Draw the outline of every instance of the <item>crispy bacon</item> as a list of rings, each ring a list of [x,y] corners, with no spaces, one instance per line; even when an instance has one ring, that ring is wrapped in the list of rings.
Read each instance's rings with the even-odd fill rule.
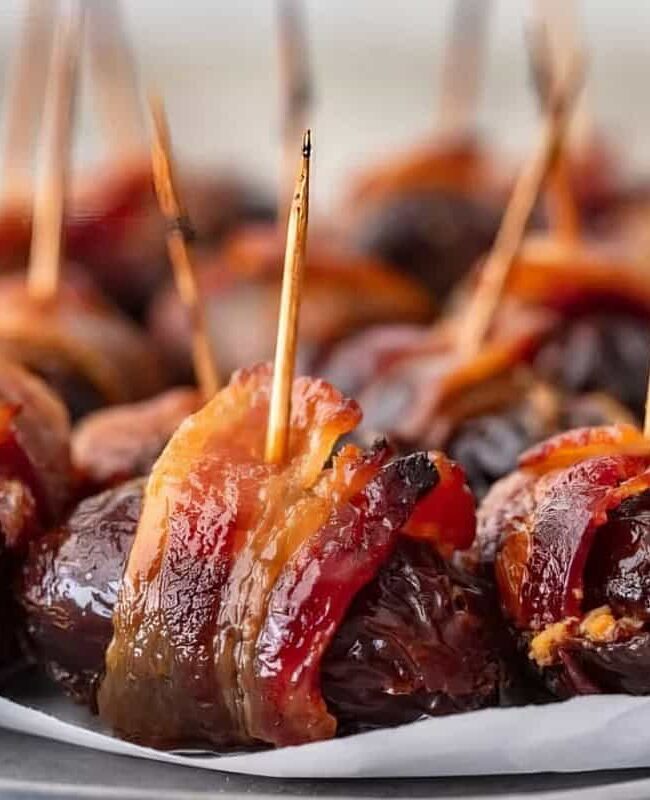
[[[509,300],[504,302],[487,343],[479,355],[468,363],[459,363],[452,353],[456,336],[453,319],[440,325],[435,331],[377,328],[364,333],[334,349],[320,366],[321,373],[354,390],[364,410],[364,428],[384,431],[411,445],[446,448],[449,436],[467,415],[468,399],[475,389],[481,397],[488,397],[487,386],[518,364],[528,364],[544,380],[568,393],[608,391],[637,416],[645,399],[645,365],[650,335],[650,282],[640,266],[624,265],[613,271],[607,252],[596,251],[594,258],[552,240],[533,240],[510,276]]]
[[[267,365],[236,373],[228,387],[180,427],[159,459],[148,482],[141,518],[114,616],[115,635],[107,654],[107,673],[99,691],[99,713],[121,736],[160,747],[206,744],[219,747],[254,743],[291,744],[332,736],[337,726],[320,693],[320,660],[352,600],[388,559],[418,500],[434,487],[429,513],[414,517],[405,534],[445,543],[445,523],[450,521],[450,549],[471,539],[461,520],[472,520],[472,504],[460,472],[423,454],[391,461],[383,444],[365,453],[349,444],[332,458],[331,467],[323,468],[337,439],[353,430],[361,417],[358,407],[324,382],[301,378],[294,383],[290,453],[285,466],[268,465],[262,460],[272,372]]]
[[[536,630],[581,615],[585,593],[584,578],[586,564],[597,530],[607,522],[609,513],[617,509],[626,498],[641,493],[650,487],[650,445],[633,426],[612,426],[603,428],[581,429],[557,436],[523,455],[520,461],[522,468],[494,487],[479,514],[479,540],[490,543],[488,550],[496,550],[496,573],[503,603],[511,620],[522,630]]]
[[[410,342],[402,343],[399,349],[388,341],[385,348],[373,354],[366,341],[366,351],[371,353],[380,370],[358,396],[364,413],[364,427],[371,430],[383,430],[395,436],[398,440],[433,447],[442,447],[458,422],[468,416],[466,398],[473,393],[485,398],[485,385],[511,372],[514,365],[529,358],[541,336],[552,328],[556,318],[545,313],[528,312],[506,307],[492,339],[472,361],[460,361],[454,348],[457,332],[451,324],[437,328],[435,332],[424,330]]]

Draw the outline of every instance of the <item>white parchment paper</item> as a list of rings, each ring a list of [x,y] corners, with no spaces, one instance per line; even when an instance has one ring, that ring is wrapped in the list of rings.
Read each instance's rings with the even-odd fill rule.
[[[17,702],[0,698],[0,726],[93,749],[208,769],[264,776],[288,778],[424,777],[553,771],[582,771],[650,766],[650,699],[619,696],[597,696],[576,698],[568,702],[511,709],[493,709],[422,721],[397,728],[292,748],[235,755],[184,755],[164,753],[126,743],[105,734],[95,719],[60,696],[38,696]]]

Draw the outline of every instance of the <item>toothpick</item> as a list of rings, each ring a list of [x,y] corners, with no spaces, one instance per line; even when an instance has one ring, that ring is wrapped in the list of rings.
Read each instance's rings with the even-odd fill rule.
[[[295,185],[288,223],[281,298],[276,346],[274,369],[265,452],[265,458],[268,463],[282,463],[286,458],[289,441],[291,410],[291,397],[296,357],[298,324],[302,277],[305,257],[309,209],[309,196],[311,141],[311,133],[308,129],[303,136],[301,162]]]
[[[24,201],[32,190],[31,162],[37,124],[42,107],[47,64],[51,46],[51,33],[57,5],[55,1],[30,0],[27,7],[17,47],[10,62],[5,89],[4,116],[4,132],[2,154],[0,158],[1,166],[0,186],[4,203]]]
[[[57,24],[46,90],[46,99],[36,191],[34,201],[32,240],[27,276],[27,284],[30,297],[42,301],[51,300],[57,292],[61,261],[63,221],[71,143],[74,102],[77,88],[78,56],[83,26],[84,8],[81,2],[72,2],[66,13],[61,15]]]
[[[152,159],[153,178],[159,205],[167,224],[167,244],[169,256],[173,268],[176,287],[189,316],[191,327],[193,364],[198,385],[205,400],[211,399],[218,390],[220,383],[204,308],[200,298],[196,273],[189,242],[190,234],[190,224],[177,188],[168,123],[162,102],[159,98],[153,97],[149,100],[153,126]]]
[[[552,60],[560,78],[565,77],[575,53],[583,51],[585,44],[577,0],[536,0],[535,16],[548,31]],[[578,150],[586,148],[595,140],[595,127],[588,89],[583,89],[572,113],[572,118],[567,137],[569,149]]]
[[[134,152],[142,152],[144,145],[144,124],[136,74],[135,59],[125,28],[120,0],[93,0],[89,5],[88,31],[89,65],[105,141],[117,159],[132,156]]]
[[[649,375],[647,392],[646,397],[645,417],[644,424],[644,435],[646,438],[650,438],[650,375]]]
[[[569,53],[563,51],[561,59],[553,50],[549,29],[547,23],[539,23],[532,28],[529,35],[530,69],[534,87],[542,110],[550,102],[556,87],[567,77],[567,56],[577,57],[575,48]],[[556,156],[554,166],[548,183],[549,187],[547,194],[551,211],[551,227],[556,236],[570,242],[577,242],[580,237],[581,229],[579,208],[572,188],[569,163],[567,156],[567,147],[563,146]]]
[[[572,106],[581,85],[579,63],[575,62],[574,67],[563,84],[549,100],[539,143],[520,173],[506,210],[492,250],[481,272],[478,285],[468,304],[460,329],[458,352],[462,359],[470,359],[478,352],[493,320],[510,269],[519,251],[528,221],[544,181],[550,170],[561,145],[570,116]]]
[[[308,123],[307,119],[311,105],[312,93],[312,85],[308,59],[308,51],[305,20],[301,0],[277,0],[278,51],[279,67],[281,136],[281,166],[278,187],[278,226],[285,226],[291,204],[291,192],[294,180],[295,160],[295,153]]]
[[[451,24],[444,55],[437,116],[437,128],[442,138],[457,138],[468,134],[474,128],[476,111],[482,78],[482,70],[486,47],[488,23],[490,16],[490,0],[453,0]]]

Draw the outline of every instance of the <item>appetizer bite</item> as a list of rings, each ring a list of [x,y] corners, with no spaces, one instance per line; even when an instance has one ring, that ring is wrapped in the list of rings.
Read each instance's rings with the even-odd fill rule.
[[[0,358],[0,574],[2,578],[0,597],[0,678],[14,669],[22,662],[20,647],[21,618],[12,590],[13,582],[24,560],[30,543],[61,518],[71,499],[73,482],[70,454],[70,423],[65,407],[52,391],[40,380],[15,364]]]
[[[63,253],[62,238],[74,96],[77,79],[77,57],[83,29],[83,10],[79,7],[59,16],[51,62],[42,135],[42,162],[34,203],[32,237],[27,275],[11,274],[0,277],[0,355],[22,364],[45,379],[64,400],[74,419],[103,405],[140,399],[158,391],[163,385],[162,373],[156,352],[141,331],[109,305],[82,276],[77,277],[72,270],[63,274]]]
[[[437,131],[431,141],[376,168],[360,179],[345,206],[345,227],[353,245],[370,256],[395,264],[424,285],[441,306],[451,291],[490,246],[496,233],[510,177],[504,167],[475,131],[476,107],[484,64],[484,54],[491,4],[485,0],[453,0],[447,48],[443,61]]]
[[[631,420],[629,412],[615,402],[598,397],[578,398],[539,379],[530,365],[538,349],[561,321],[556,312],[503,299],[541,185],[556,159],[577,86],[577,72],[556,89],[546,109],[544,125],[539,144],[521,172],[506,211],[494,248],[484,265],[475,288],[465,296],[459,309],[430,329],[385,328],[372,330],[343,344],[321,367],[322,374],[356,394],[364,411],[364,428],[368,434],[383,430],[404,450],[421,447],[444,448],[466,466],[471,486],[480,498],[494,481],[515,467],[517,455],[533,443],[582,419],[602,421]]]
[[[547,687],[559,697],[598,692],[623,692],[640,695],[650,692],[647,666],[649,657],[648,531],[650,446],[646,435],[631,425],[576,429],[559,435],[522,454],[519,469],[495,485],[479,510],[478,552],[483,563],[493,566],[503,609],[524,653]]]
[[[532,52],[546,119],[539,147],[520,173],[492,252],[478,274],[476,286],[461,295],[455,311],[430,329],[383,327],[347,340],[320,365],[320,373],[357,397],[364,411],[364,427],[368,432],[385,431],[404,450],[421,447],[443,448],[466,467],[471,486],[480,498],[494,481],[515,469],[517,456],[533,443],[563,429],[585,424],[635,421],[642,406],[646,352],[650,344],[649,283],[641,265],[628,260],[618,247],[585,240],[576,229],[577,212],[563,171],[561,143],[580,72],[578,60],[561,83],[550,78],[548,53],[537,47]],[[556,210],[551,234],[523,237],[545,175],[553,175],[550,192]]]
[[[83,502],[58,533],[60,549],[33,547],[19,596],[28,617],[29,631],[42,659],[69,691],[98,709],[102,719],[120,736],[156,747],[224,747],[297,744],[355,730],[403,722],[427,714],[447,713],[495,704],[506,676],[491,591],[481,580],[456,569],[447,560],[455,550],[469,548],[474,535],[474,502],[460,469],[440,454],[422,452],[396,459],[384,441],[365,451],[350,444],[333,453],[337,441],[354,430],[361,416],[358,405],[321,380],[294,377],[301,274],[305,260],[311,139],[307,132],[290,216],[275,367],[263,364],[239,372],[204,407],[181,424],[153,468],[142,497],[142,481],[128,483]],[[84,573],[78,559],[99,551],[101,566]],[[72,608],[76,591],[80,598],[92,591],[96,602]]]

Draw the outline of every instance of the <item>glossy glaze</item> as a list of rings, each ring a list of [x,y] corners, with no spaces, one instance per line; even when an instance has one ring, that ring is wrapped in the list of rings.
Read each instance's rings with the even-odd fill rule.
[[[112,614],[125,564],[135,535],[144,489],[144,480],[135,480],[82,501],[65,523],[33,544],[28,558],[22,570],[18,598],[24,612],[30,646],[37,659],[64,688],[77,699],[94,707],[94,695],[99,677],[103,672],[105,651],[112,637]]]

